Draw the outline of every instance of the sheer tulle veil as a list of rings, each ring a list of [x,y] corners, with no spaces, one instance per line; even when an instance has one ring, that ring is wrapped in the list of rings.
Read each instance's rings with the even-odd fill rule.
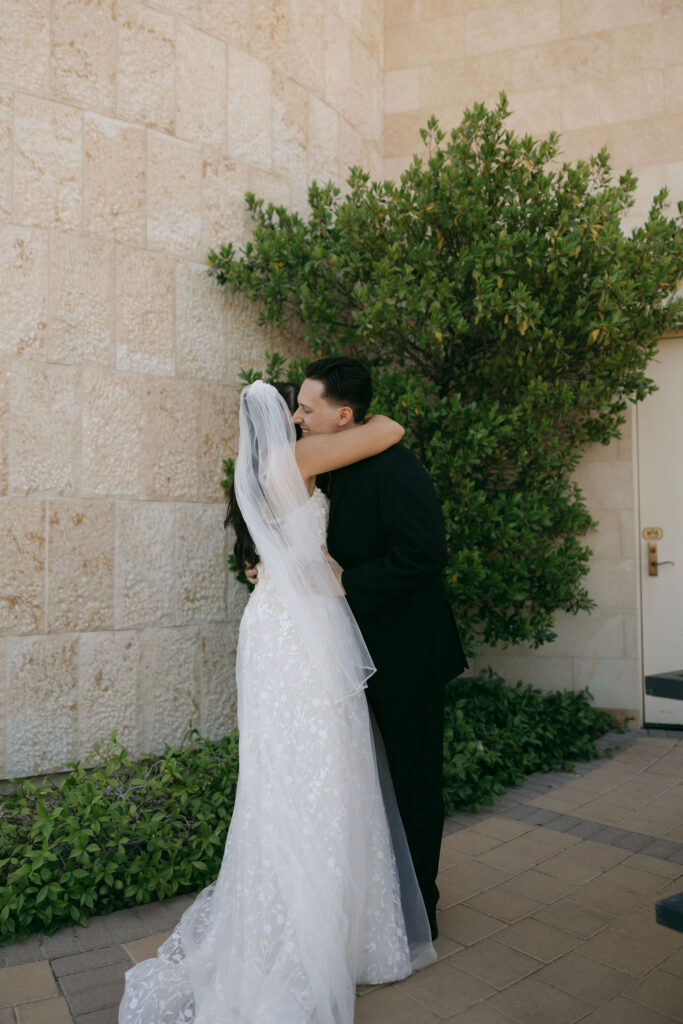
[[[257,381],[242,390],[240,405],[240,440],[235,472],[235,493],[243,516],[260,557],[285,607],[298,626],[302,640],[319,672],[322,688],[334,704],[363,688],[375,668],[360,631],[320,546],[313,509],[295,458],[295,428],[285,401],[271,385]]]
[[[359,628],[321,549],[312,503],[295,460],[295,429],[286,403],[273,387],[258,380],[242,391],[240,409],[240,443],[235,475],[236,498],[260,556],[286,610],[295,623],[315,669],[320,691],[335,705],[363,689],[375,668]],[[375,722],[372,718],[373,753],[393,850],[411,964],[414,969],[432,961],[436,956],[431,942],[429,925],[396,802],[383,744]]]

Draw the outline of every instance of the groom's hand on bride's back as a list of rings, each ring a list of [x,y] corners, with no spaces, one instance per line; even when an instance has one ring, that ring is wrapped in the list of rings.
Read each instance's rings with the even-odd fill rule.
[[[258,581],[258,565],[246,565],[244,570],[247,579],[250,584],[256,585]]]

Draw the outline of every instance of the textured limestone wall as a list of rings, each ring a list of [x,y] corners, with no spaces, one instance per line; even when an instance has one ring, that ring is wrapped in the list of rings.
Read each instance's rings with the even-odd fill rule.
[[[495,102],[501,89],[507,93],[513,113],[509,123],[518,131],[541,135],[552,129],[561,131],[563,157],[572,161],[608,146],[616,173],[631,166],[640,178],[637,202],[625,226],[633,226],[645,217],[649,200],[662,185],[667,185],[675,202],[683,197],[683,6],[677,0],[385,0],[385,175],[397,177],[421,145],[418,130],[434,112],[446,130],[458,123],[465,108],[476,101]],[[588,452],[576,476],[601,527],[589,540],[594,552],[588,586],[598,606],[591,615],[558,617],[558,640],[540,650],[486,651],[476,665],[490,664],[508,678],[522,678],[545,689],[590,687],[599,706],[628,710],[641,723],[642,695],[639,612],[638,550],[633,443],[630,423],[620,441]]]
[[[575,476],[599,527],[585,539],[593,551],[586,585],[597,606],[590,614],[571,615],[561,612],[556,619],[557,640],[536,650],[520,647],[509,650],[485,650],[475,663],[475,668],[490,666],[510,681],[521,679],[544,690],[589,688],[598,706],[627,712],[634,717],[633,726],[641,723],[642,688],[639,578],[638,573],[639,548],[636,487],[636,465],[632,430],[635,417],[631,414],[621,438],[607,446],[590,446]]]
[[[359,162],[378,175],[382,158],[381,0],[3,0],[0,4],[0,667],[0,778],[60,769],[116,730],[134,754],[178,741],[190,719],[211,737],[225,733],[235,723],[234,652],[243,594],[227,580],[220,460],[235,451],[238,368],[262,361],[264,348],[290,348],[296,342],[263,329],[246,303],[228,299],[205,275],[207,248],[249,237],[242,201],[246,190],[303,210],[310,179],[344,179],[348,165]]]

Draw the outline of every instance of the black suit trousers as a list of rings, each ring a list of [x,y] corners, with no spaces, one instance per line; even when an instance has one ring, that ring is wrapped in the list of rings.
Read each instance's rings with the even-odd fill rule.
[[[418,881],[430,923],[434,928],[439,894],[436,882],[444,820],[442,789],[442,771],[444,716],[444,687],[438,687],[430,697],[379,699],[368,693],[368,701],[376,719],[386,750],[389,767],[400,813]]]

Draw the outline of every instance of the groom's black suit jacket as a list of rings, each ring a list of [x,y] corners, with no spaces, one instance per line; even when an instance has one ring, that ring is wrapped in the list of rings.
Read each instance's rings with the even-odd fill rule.
[[[466,663],[441,576],[447,558],[442,514],[432,481],[413,453],[399,444],[380,454],[331,473],[319,482],[331,500],[327,542],[329,552],[344,568],[342,579],[349,603],[364,636],[377,670],[368,682],[368,694],[379,699],[402,697],[431,697],[447,681],[462,672]]]

